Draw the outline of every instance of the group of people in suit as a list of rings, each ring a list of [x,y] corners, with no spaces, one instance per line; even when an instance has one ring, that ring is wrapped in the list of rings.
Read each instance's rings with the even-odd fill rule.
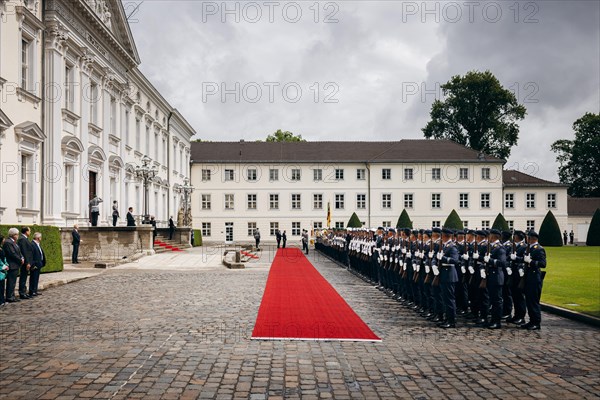
[[[277,245],[277,248],[280,248],[282,245],[282,248],[286,248],[287,239],[287,235],[285,229],[282,233],[279,229],[276,229],[275,233]]]
[[[28,300],[40,295],[38,289],[40,273],[42,269],[46,264],[46,259],[44,251],[41,245],[42,239],[42,234],[38,232],[34,233],[31,241],[31,231],[29,227],[23,227],[20,231],[16,228],[10,228],[8,232],[8,237],[5,238],[0,235],[0,268],[3,272],[4,279],[0,280],[0,307],[2,307],[7,303],[12,303],[24,300]],[[17,284],[18,277],[18,297],[15,296],[15,291]]]
[[[540,299],[546,264],[546,252],[538,241],[539,235],[535,232],[487,230],[454,230],[446,228],[418,229],[401,228],[397,229],[380,227],[376,230],[340,230],[319,235],[316,247],[406,306],[445,329],[456,328],[457,315],[471,320],[478,326],[500,330],[503,322],[510,323],[527,330],[539,330],[541,325]],[[529,323],[524,320],[529,315]]]

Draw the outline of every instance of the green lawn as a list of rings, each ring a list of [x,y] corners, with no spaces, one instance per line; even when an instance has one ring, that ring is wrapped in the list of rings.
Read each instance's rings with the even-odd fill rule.
[[[546,276],[543,283],[542,302],[555,305],[572,310],[600,317],[600,247],[546,247],[547,261]]]

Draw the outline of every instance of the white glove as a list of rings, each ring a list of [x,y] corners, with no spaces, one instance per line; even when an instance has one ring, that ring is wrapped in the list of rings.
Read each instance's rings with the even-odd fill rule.
[[[485,263],[489,263],[490,259],[490,255],[486,255],[485,257],[484,255],[484,261]]]
[[[462,274],[466,274],[466,268],[463,266],[461,266],[461,270]]]
[[[479,254],[480,253],[477,252],[473,253],[473,258],[474,260],[478,260],[479,258]]]
[[[474,274],[475,270],[474,270],[473,266],[469,266],[468,269],[470,274]]]
[[[383,258],[385,262],[386,261],[388,260],[388,256],[386,255],[385,254]]]
[[[402,248],[402,253],[404,254],[408,253],[407,252],[406,248]]]
[[[410,253],[406,253],[406,258],[409,259],[411,258],[411,253],[409,252]]]
[[[514,253],[513,252],[510,256],[511,260],[514,260],[512,261],[516,260],[516,254]]]
[[[433,251],[429,251],[428,256],[429,259],[432,259],[434,257],[434,253]]]
[[[505,269],[507,270],[507,274],[510,276],[511,276],[513,271],[512,272],[512,268],[508,267]]]
[[[428,264],[426,264],[425,267],[425,271],[428,275],[430,272],[430,268]]]
[[[403,269],[403,271],[406,271],[407,269],[407,264],[404,264]]]
[[[530,255],[526,255],[524,258],[524,262],[526,263],[530,263],[532,260],[531,261],[531,257]]]
[[[422,265],[418,264],[415,266],[415,269],[417,273],[420,272],[420,268],[421,266]]]
[[[437,254],[437,258],[438,260],[442,260],[443,254],[442,252],[438,252]]]
[[[432,267],[434,275],[436,276],[439,275],[439,270],[437,266],[438,265],[433,265]]]
[[[399,261],[399,264],[401,267],[404,266],[404,263],[401,259],[397,261]]]
[[[463,260],[468,261],[469,257],[468,254],[463,254],[462,256]]]
[[[524,269],[519,269],[518,272],[519,272],[519,276],[522,277],[523,277],[525,273]]]
[[[481,270],[480,273],[481,279],[486,279],[486,274],[485,270]]]
[[[394,258],[394,263],[397,264],[398,262],[398,258]]]

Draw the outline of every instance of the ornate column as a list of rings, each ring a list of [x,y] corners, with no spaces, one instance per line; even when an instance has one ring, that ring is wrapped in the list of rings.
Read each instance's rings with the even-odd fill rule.
[[[88,150],[89,146],[89,125],[91,117],[90,113],[91,101],[96,100],[91,98],[91,68],[94,61],[92,54],[86,51],[83,56],[79,59],[81,74],[82,97],[80,127],[80,139],[85,149],[80,155],[79,164],[74,185],[75,188],[80,195],[75,197],[79,200],[79,210],[80,218],[88,218],[89,188],[88,182],[89,176],[88,168],[89,164]]]
[[[102,129],[101,146],[107,154],[109,151],[109,136],[111,128],[110,120],[111,106],[111,90],[114,90],[114,75],[108,71],[103,77],[102,82]],[[106,223],[108,217],[111,213],[110,186],[110,173],[108,157],[104,162],[102,166],[99,189],[98,191],[99,195],[104,201],[101,205],[100,216],[100,222]]]

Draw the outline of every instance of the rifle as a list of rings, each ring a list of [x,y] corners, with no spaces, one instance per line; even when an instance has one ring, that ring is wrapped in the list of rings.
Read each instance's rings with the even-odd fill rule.
[[[421,242],[419,242],[418,235],[416,236],[416,240],[415,242],[416,252],[420,253],[422,244],[422,240]],[[415,283],[418,283],[419,276],[419,272],[415,269],[413,271],[412,281]],[[411,261],[412,263],[412,258]]]
[[[436,277],[435,274],[433,280],[432,285],[435,286],[439,286],[439,275],[440,277],[439,273]],[[441,251],[443,251],[443,245],[440,238],[440,248],[438,252]],[[438,270],[441,274],[441,262],[440,265],[438,266]],[[433,260],[432,263],[433,265]]]
[[[520,281],[518,287],[521,291],[522,290],[525,288],[525,274],[524,276],[520,278]],[[527,236],[525,236],[525,241],[527,245],[526,252],[525,250],[525,255],[529,255],[530,253],[530,244],[529,244]],[[525,264],[524,267],[525,269]]]
[[[424,283],[428,284],[431,280],[431,273],[432,273],[431,269],[433,262],[433,257],[430,257],[429,262],[430,271],[427,275],[425,279]],[[433,253],[434,249],[433,234],[432,235],[430,239],[430,253]]]
[[[514,240],[514,229],[513,229],[511,241],[512,243],[512,254],[516,254],[516,244]],[[513,275],[509,276],[507,280],[507,283],[510,287],[512,284],[512,276]],[[513,265],[512,261],[510,261],[510,267],[512,270]],[[517,271],[515,271],[513,269],[512,274],[513,274]]]
[[[484,263],[484,269],[486,272],[486,278],[481,280],[479,287],[481,289],[485,289],[487,286],[487,266],[485,262]],[[490,254],[490,241],[488,238],[487,243],[487,250],[486,255],[489,256]]]

